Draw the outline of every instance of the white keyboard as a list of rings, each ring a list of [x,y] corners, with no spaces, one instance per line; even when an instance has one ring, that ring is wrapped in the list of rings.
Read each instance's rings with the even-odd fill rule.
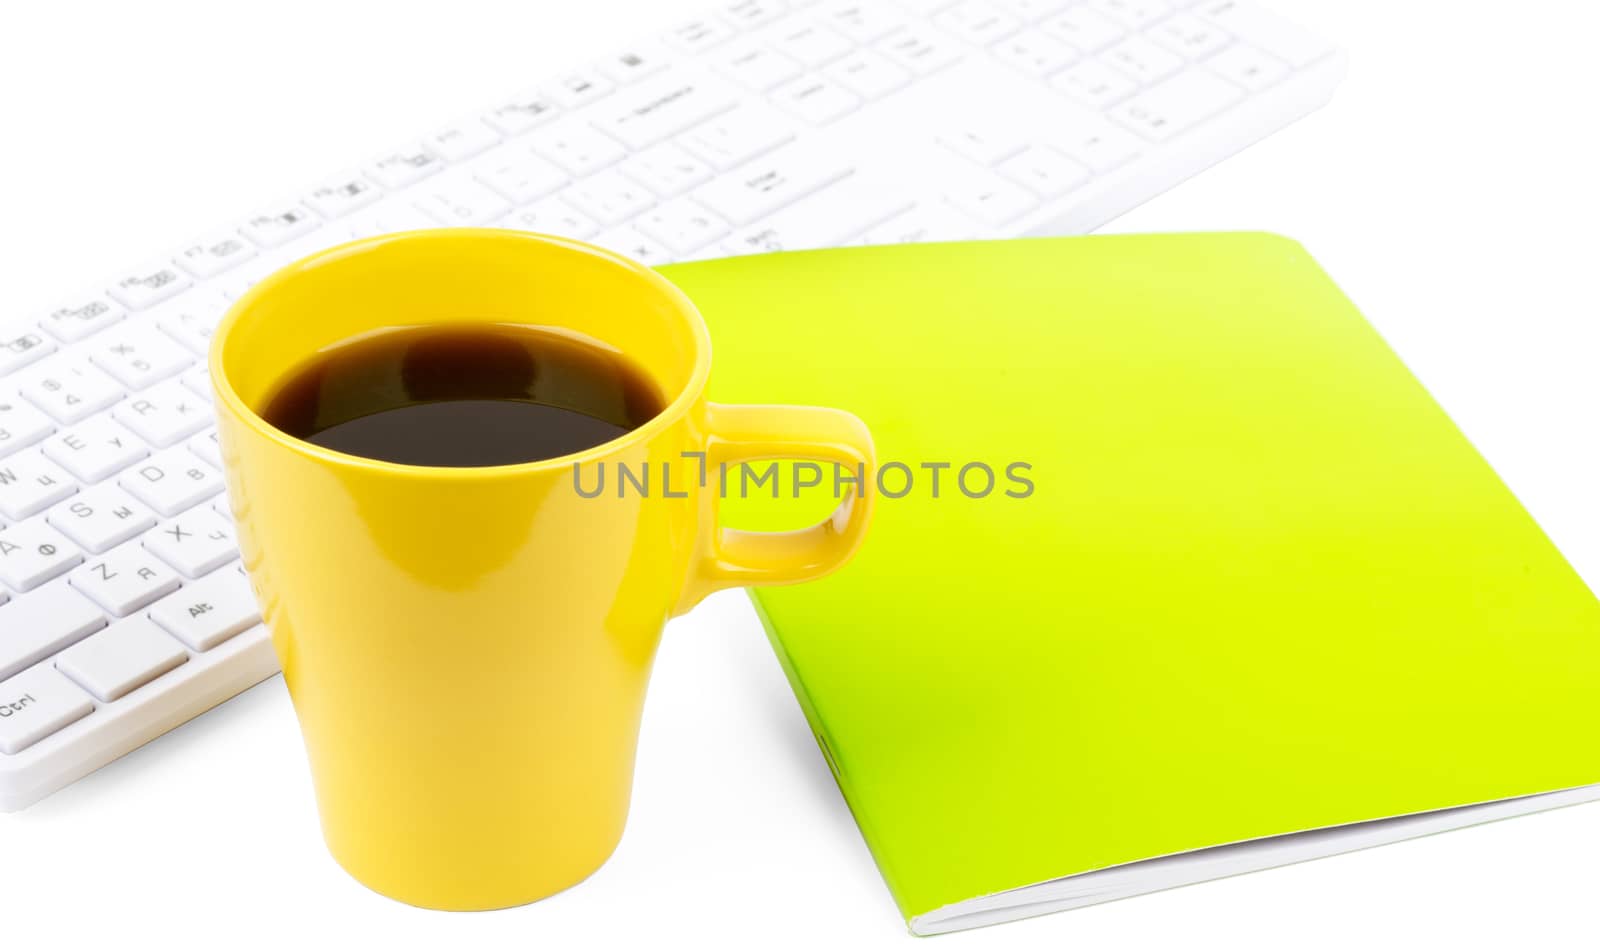
[[[214,438],[204,357],[212,328],[231,299],[280,266],[328,246],[377,233],[449,225],[491,225],[586,238],[651,264],[800,247],[1086,232],[1327,101],[1343,73],[1343,59],[1327,42],[1253,5],[1233,0],[851,0],[737,0],[323,181],[247,220],[222,227],[40,314],[0,317],[0,811],[23,807],[273,674],[277,664],[237,557]]]

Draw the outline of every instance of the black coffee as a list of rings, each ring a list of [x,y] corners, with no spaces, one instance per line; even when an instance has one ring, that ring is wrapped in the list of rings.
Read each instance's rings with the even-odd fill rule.
[[[488,324],[454,328],[403,328],[361,338],[325,351],[290,374],[262,416],[287,434],[341,452],[390,462],[426,466],[472,467],[522,463],[557,457],[603,444],[645,423],[665,407],[653,381],[618,353],[573,338],[534,328]]]

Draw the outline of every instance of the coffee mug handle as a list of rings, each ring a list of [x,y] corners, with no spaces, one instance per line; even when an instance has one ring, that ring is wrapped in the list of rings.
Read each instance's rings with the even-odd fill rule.
[[[791,584],[822,577],[846,563],[863,541],[871,515],[875,469],[874,443],[865,424],[853,414],[832,408],[778,405],[706,404],[705,470],[708,474],[701,504],[701,531],[697,554],[674,614],[682,614],[710,592],[729,587]],[[830,517],[811,527],[791,531],[763,532],[725,528],[718,526],[721,474],[726,470],[731,485],[738,476],[733,472],[741,463],[768,460],[805,460],[842,465],[851,481],[848,491]]]

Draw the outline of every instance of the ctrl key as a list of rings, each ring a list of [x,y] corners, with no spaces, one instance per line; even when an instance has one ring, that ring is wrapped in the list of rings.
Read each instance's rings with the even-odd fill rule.
[[[89,714],[95,709],[88,697],[65,677],[50,666],[42,666],[0,683],[0,753],[13,756]]]

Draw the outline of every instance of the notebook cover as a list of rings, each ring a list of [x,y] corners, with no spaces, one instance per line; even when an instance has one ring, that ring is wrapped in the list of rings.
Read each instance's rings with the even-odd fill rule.
[[[664,267],[708,317],[714,341],[713,399],[846,406],[872,426],[882,462],[904,461],[917,477],[905,498],[880,497],[869,540],[853,564],[819,583],[753,592],[773,643],[896,902],[907,919],[970,898],[1136,860],[1249,839],[1600,782],[1600,605],[1494,472],[1301,246],[1277,236],[1246,233],[1094,237],[813,251]],[[952,482],[956,468],[979,460],[1001,475],[992,495],[969,499]],[[1005,464],[1027,462],[1032,495],[1006,497]],[[924,463],[950,462],[934,499]]]

